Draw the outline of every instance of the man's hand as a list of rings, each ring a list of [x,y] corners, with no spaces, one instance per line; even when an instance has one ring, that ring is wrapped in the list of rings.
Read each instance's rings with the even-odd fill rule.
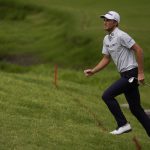
[[[145,85],[144,84],[144,73],[138,73],[138,80],[139,84]]]
[[[88,69],[84,70],[85,77],[86,75],[87,77],[92,75],[98,72],[107,66],[110,62],[110,56],[108,55],[104,55],[100,62],[92,69]]]
[[[84,70],[85,77],[86,75],[87,77],[93,75],[94,73],[92,69],[88,69]]]
[[[130,48],[136,52],[138,67],[138,83],[140,84],[144,84],[144,78],[143,63],[143,51],[141,47],[137,44],[136,43]]]

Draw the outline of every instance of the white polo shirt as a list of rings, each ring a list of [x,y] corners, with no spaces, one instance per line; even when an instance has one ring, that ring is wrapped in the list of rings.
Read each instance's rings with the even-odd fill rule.
[[[110,55],[116,65],[119,72],[122,72],[130,70],[138,66],[138,64],[137,64],[133,50],[129,49],[135,44],[135,42],[129,35],[118,28],[114,28],[116,29],[109,35],[107,35],[104,37],[102,53],[108,55]]]

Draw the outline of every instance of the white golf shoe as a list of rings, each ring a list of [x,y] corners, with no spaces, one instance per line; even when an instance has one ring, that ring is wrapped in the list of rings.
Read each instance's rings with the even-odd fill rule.
[[[128,123],[124,125],[125,126],[120,127],[115,130],[109,133],[115,135],[119,135],[124,133],[128,133],[128,132],[132,131],[131,125]]]

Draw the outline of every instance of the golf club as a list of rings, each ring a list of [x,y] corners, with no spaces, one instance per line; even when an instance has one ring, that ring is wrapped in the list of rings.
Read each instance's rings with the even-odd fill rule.
[[[128,82],[131,83],[135,80],[139,80],[135,77],[130,77],[132,78],[129,78]],[[145,85],[150,87],[150,84],[148,83],[144,83]]]

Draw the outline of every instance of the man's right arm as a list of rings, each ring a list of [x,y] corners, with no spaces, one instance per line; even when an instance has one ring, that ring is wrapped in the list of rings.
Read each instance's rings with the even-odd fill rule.
[[[84,70],[84,72],[86,76],[90,76],[98,72],[107,66],[110,62],[110,60],[111,60],[109,55],[104,55],[100,62],[92,69],[90,69]]]

